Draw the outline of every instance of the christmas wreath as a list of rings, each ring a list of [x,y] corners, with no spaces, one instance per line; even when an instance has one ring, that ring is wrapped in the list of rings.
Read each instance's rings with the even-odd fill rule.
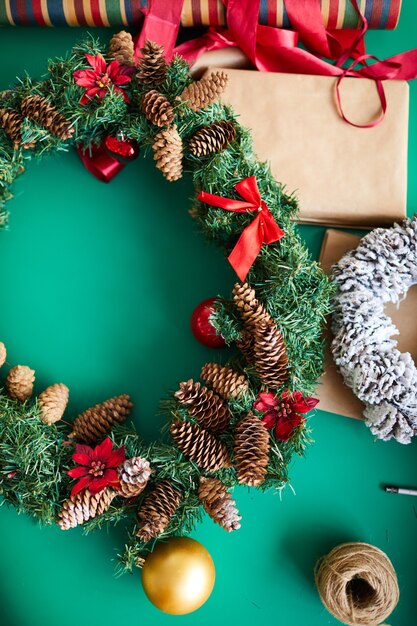
[[[409,443],[417,431],[417,371],[410,353],[401,353],[396,347],[397,343],[393,336],[400,334],[392,321],[384,312],[384,307],[388,302],[399,303],[411,286],[417,282],[417,216],[389,229],[376,229],[362,239],[357,248],[344,256],[333,268],[333,277],[339,290],[334,298],[333,329],[334,337],[332,344],[333,355],[346,383],[365,404],[364,417],[373,434],[385,441],[393,438],[402,443]]]
[[[141,564],[157,538],[188,534],[204,510],[228,532],[239,528],[240,518],[230,491],[237,484],[281,490],[286,484],[289,460],[294,453],[301,454],[309,438],[305,415],[317,404],[311,396],[322,367],[322,324],[328,311],[332,287],[317,263],[311,260],[292,222],[298,205],[273,178],[267,165],[255,160],[250,133],[238,123],[232,109],[217,102],[228,78],[222,71],[193,83],[188,65],[180,56],[167,63],[161,47],[147,41],[136,63],[131,36],[122,32],[113,37],[107,52],[92,38],[76,46],[66,58],[50,61],[46,78],[37,82],[26,76],[14,88],[2,93],[0,116],[0,151],[1,221],[6,223],[5,201],[11,197],[10,185],[24,169],[26,159],[75,145],[86,160],[102,149],[121,155],[136,151],[136,146],[151,148],[157,167],[170,182],[180,178],[184,169],[192,174],[196,194],[191,212],[206,236],[224,248],[241,281],[234,286],[232,301],[217,301],[211,320],[218,334],[239,349],[227,364],[207,363],[201,371],[202,382],[187,380],[163,404],[170,423],[163,440],[147,444],[124,422],[133,407],[127,394],[112,398],[83,412],[70,424],[62,419],[68,400],[68,388],[62,383],[50,386],[32,400],[35,372],[27,366],[10,367],[0,399],[0,484],[3,501],[47,524],[56,522],[64,530],[84,523],[86,531],[125,519],[130,534],[120,560],[126,570]],[[6,363],[6,347],[0,344],[0,365]]]

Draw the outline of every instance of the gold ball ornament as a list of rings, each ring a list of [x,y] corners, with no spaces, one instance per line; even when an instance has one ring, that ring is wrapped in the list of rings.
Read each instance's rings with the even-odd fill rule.
[[[169,614],[178,615],[190,613],[201,607],[210,596],[214,586],[215,578],[215,567],[210,554],[204,546],[195,540],[185,537],[173,537],[164,542],[158,543],[154,550],[146,559],[142,569],[142,582],[144,590],[149,600],[159,609]]]

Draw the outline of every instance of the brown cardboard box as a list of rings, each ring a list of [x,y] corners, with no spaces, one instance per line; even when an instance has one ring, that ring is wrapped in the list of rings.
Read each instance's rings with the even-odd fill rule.
[[[237,47],[231,47],[229,48],[223,48],[204,52],[192,65],[190,70],[193,78],[198,79],[211,67],[221,68],[229,70],[232,69],[255,69],[247,56]]]
[[[320,381],[317,394],[320,400],[319,409],[350,417],[362,419],[363,404],[344,383],[333,361],[329,345],[325,351],[324,373]],[[385,308],[385,312],[389,315],[401,334],[396,338],[398,342],[398,349],[404,352],[409,351],[417,363],[417,327],[415,323],[415,312],[417,308],[417,285],[414,285],[409,291],[399,308],[392,304],[388,304]],[[330,274],[331,268],[345,253],[357,246],[360,237],[331,229],[326,231],[324,238],[320,257],[320,261],[325,272]],[[330,329],[328,329],[328,340],[331,341]]]
[[[335,77],[260,72],[231,68],[228,72],[230,79],[222,100],[231,104],[239,115],[242,124],[252,129],[255,151],[260,159],[269,161],[275,177],[284,184],[289,192],[295,191],[300,201],[299,222],[367,228],[379,225],[388,225],[405,217],[407,180],[407,148],[409,92],[408,84],[403,81],[384,81],[388,107],[384,121],[374,128],[358,129],[344,122],[338,114],[335,102]],[[375,118],[380,106],[374,82],[366,79],[346,78],[340,86],[345,114],[355,122],[364,124]]]

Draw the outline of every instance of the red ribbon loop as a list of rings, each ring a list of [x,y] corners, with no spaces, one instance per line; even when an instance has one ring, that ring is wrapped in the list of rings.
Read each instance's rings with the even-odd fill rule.
[[[401,68],[401,64],[388,61],[381,61],[373,55],[367,54],[363,54],[358,57],[347,67],[343,69],[343,73],[338,77],[335,85],[336,99],[338,110],[340,115],[344,121],[357,128],[372,128],[380,124],[384,119],[387,107],[387,102],[385,92],[382,81],[391,78],[395,78]],[[359,71],[361,76],[374,80],[380,101],[381,109],[378,117],[374,120],[366,124],[357,124],[347,118],[343,109],[340,91],[340,84],[345,77],[351,75],[356,75],[354,68],[359,63],[365,64]],[[365,62],[370,59],[377,61],[376,64],[369,66]]]
[[[269,244],[280,240],[286,233],[279,227],[265,202],[261,199],[255,176],[251,176],[239,182],[234,188],[245,201],[236,200],[201,191],[197,199],[213,206],[237,213],[241,213],[257,211],[256,217],[243,231],[228,258],[238,277],[243,282],[260,251],[263,244]]]

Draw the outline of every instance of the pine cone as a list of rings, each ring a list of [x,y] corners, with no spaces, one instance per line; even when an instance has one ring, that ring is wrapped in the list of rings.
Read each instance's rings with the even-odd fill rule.
[[[252,335],[247,331],[243,331],[240,340],[236,341],[236,346],[242,353],[248,363],[251,364],[254,359],[254,339]]]
[[[120,484],[117,490],[118,495],[128,498],[134,497],[138,495],[143,491],[147,484],[151,473],[150,465],[147,459],[140,457],[134,457],[126,460],[118,469]]]
[[[156,162],[156,167],[161,170],[163,174],[168,181],[174,181],[180,179],[183,171],[182,160],[183,152],[182,141],[175,125],[171,127],[163,130],[155,135],[153,144],[154,158]]]
[[[196,463],[201,469],[209,471],[216,471],[221,468],[230,466],[230,459],[228,450],[226,444],[219,439],[214,435],[192,423],[178,420],[174,420],[171,425],[170,432],[180,451]]]
[[[138,63],[138,71],[136,75],[137,81],[141,84],[152,88],[160,85],[165,81],[167,66],[164,56],[164,51],[163,47],[152,41],[146,41],[144,46],[141,50],[142,57]]]
[[[73,431],[70,437],[79,439],[86,443],[95,443],[102,436],[110,432],[113,426],[124,421],[130,413],[133,406],[128,395],[124,394],[107,400],[88,409],[78,416],[73,423]]]
[[[201,378],[207,383],[225,400],[241,398],[249,389],[249,385],[245,376],[226,366],[222,366],[216,363],[208,363],[203,366],[201,373]]]
[[[161,480],[145,499],[138,513],[139,528],[136,534],[138,538],[145,542],[160,535],[168,525],[171,519],[178,507],[183,497],[179,490],[175,488],[170,480]]]
[[[12,110],[12,109],[0,108],[0,124],[10,139],[13,141],[15,149],[19,147],[21,143],[21,129],[23,118],[19,113]]]
[[[2,367],[6,361],[7,355],[7,353],[5,345],[3,342],[0,342],[0,367]]]
[[[224,484],[218,479],[201,477],[198,494],[205,510],[211,518],[228,532],[231,532],[240,528],[240,523],[241,517],[236,507],[236,503]]]
[[[18,365],[10,369],[6,381],[6,385],[9,397],[23,402],[29,398],[32,394],[35,377],[35,371],[26,366]]]
[[[262,421],[249,413],[247,417],[242,420],[238,423],[235,431],[234,448],[235,460],[238,482],[244,484],[251,486],[258,486],[263,483],[267,470],[269,459],[269,450],[270,444],[269,433]]]
[[[236,130],[233,123],[223,120],[224,121],[215,122],[202,128],[195,133],[189,142],[189,149],[192,154],[197,157],[206,156],[212,153],[219,152],[227,147],[236,138]]]
[[[55,384],[46,388],[39,396],[38,401],[41,409],[40,418],[46,424],[50,425],[61,419],[65,411],[68,402],[69,394],[69,390],[67,386],[61,383],[59,384]]]
[[[255,332],[254,355],[256,368],[260,381],[268,388],[276,389],[285,383],[288,377],[288,357],[283,337],[280,331],[274,324],[261,322],[258,326]]]
[[[133,40],[131,34],[123,30],[113,35],[109,43],[108,56],[118,61],[120,65],[129,66],[135,66],[134,47]]]
[[[37,95],[32,95],[24,98],[21,104],[21,112],[23,116],[32,120],[55,136],[63,140],[69,139],[74,133],[74,127],[71,127],[69,121],[49,102],[41,96]]]
[[[58,515],[57,523],[63,531],[83,524],[89,520],[105,512],[110,506],[112,501],[116,494],[107,488],[95,495],[91,494],[88,489],[84,490],[65,501]]]
[[[272,319],[263,306],[263,305],[258,302],[254,289],[250,287],[247,283],[235,283],[233,290],[234,302],[241,316],[247,330],[253,335],[260,322],[272,323]]]
[[[218,99],[223,92],[228,82],[228,75],[222,71],[216,71],[210,75],[192,83],[184,89],[179,98],[180,99],[187,102],[192,110],[197,111],[206,107]]]
[[[156,90],[153,89],[142,96],[141,101],[141,107],[146,119],[156,126],[161,127],[168,126],[173,122],[174,116],[174,112],[170,101]]]
[[[218,395],[214,392],[191,379],[186,382],[180,383],[180,389],[174,394],[181,404],[187,407],[188,413],[197,420],[201,427],[216,433],[223,432],[230,422],[230,414],[227,403]]]

